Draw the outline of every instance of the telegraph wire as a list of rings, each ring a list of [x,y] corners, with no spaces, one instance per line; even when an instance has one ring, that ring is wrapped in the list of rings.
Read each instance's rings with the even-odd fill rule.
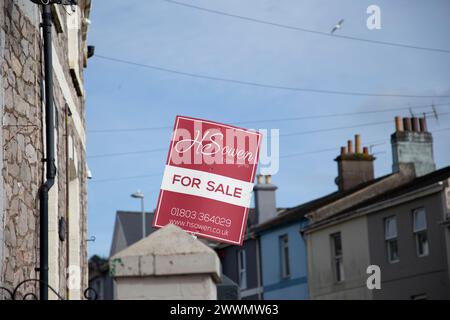
[[[313,130],[296,132],[284,134],[280,134],[280,137],[287,137],[303,135],[312,134],[317,133],[334,131],[348,129],[358,128],[362,127],[375,126],[387,124],[391,124],[393,120],[386,120],[388,121],[383,121],[367,123],[360,124],[349,126],[334,127],[330,128],[318,129]]]
[[[247,124],[258,123],[279,122],[283,122],[305,120],[319,119],[350,116],[368,114],[382,113],[386,113],[396,111],[402,111],[408,109],[420,109],[429,108],[433,105],[420,105],[422,106],[407,107],[403,107],[387,109],[375,110],[360,111],[354,112],[340,113],[317,115],[306,116],[298,117],[282,118],[274,119],[258,120],[254,120],[238,122],[234,122],[234,124]],[[446,104],[434,104],[434,106],[450,106],[450,102]]]
[[[350,96],[382,97],[401,98],[450,98],[450,95],[424,95],[402,94],[387,94],[364,92],[343,91],[335,90],[318,89],[298,87],[293,87],[277,85],[248,81],[226,78],[215,76],[210,76],[202,74],[182,71],[174,69],[153,65],[135,62],[127,60],[97,54],[93,57],[100,59],[123,64],[174,74],[189,77],[221,82],[257,87],[298,92],[307,92],[323,94],[341,95]]]
[[[299,153],[295,153],[283,155],[282,155],[278,158],[283,159],[295,157],[310,155],[321,153],[329,152],[334,151],[336,152],[339,148],[335,147],[331,148],[321,149],[317,150],[304,152]],[[386,144],[385,140],[380,140],[366,142],[365,145],[372,145],[376,144],[380,145],[382,144]],[[385,143],[380,143],[383,142]]]
[[[392,123],[392,119],[388,121],[372,122],[368,123],[346,126],[319,129],[306,131],[296,132],[284,134],[280,134],[280,137],[285,137],[298,136],[318,133],[335,131],[365,127],[383,125]],[[157,149],[139,151],[125,152],[104,154],[100,154],[92,156],[88,156],[88,159],[104,158],[111,157],[124,156],[140,154],[160,152],[168,151],[168,148],[159,148]],[[446,113],[441,113],[440,116],[450,115],[450,111]]]
[[[132,128],[112,129],[104,129],[92,130],[88,130],[89,133],[105,133],[124,132],[132,132],[147,131],[160,130],[164,130],[173,128],[173,126],[162,126],[160,127],[154,127],[136,128]]]
[[[450,130],[450,127],[446,128],[443,128],[434,130],[433,133],[440,133],[441,132]]]
[[[255,23],[262,24],[284,29],[299,31],[328,37],[332,38],[336,38],[356,41],[388,46],[426,51],[435,52],[446,53],[450,53],[450,49],[446,49],[426,47],[401,43],[384,41],[377,40],[373,40],[365,38],[335,34],[331,34],[327,32],[293,26],[249,17],[206,8],[198,6],[180,2],[172,0],[160,0],[168,3],[193,9],[205,12],[251,22]]]
[[[280,134],[280,137],[286,137],[304,135],[309,134],[326,132],[342,130],[346,129],[350,129],[364,127],[381,125],[388,124],[392,123],[392,120],[386,120],[388,121],[383,121],[366,123],[348,126],[335,127],[318,129],[306,131],[296,132],[284,134]],[[438,115],[441,116],[450,115],[450,112],[445,112],[447,113],[442,113]],[[432,114],[430,113],[424,113],[425,116]]]
[[[95,180],[96,179],[89,181],[94,183],[111,182],[117,181],[134,180],[147,178],[154,177],[159,177],[163,174],[161,173],[157,174],[142,175],[125,177]],[[290,158],[310,155],[317,154],[334,151],[338,151],[338,146],[333,148],[328,148],[299,153],[288,154],[280,156],[280,159]],[[447,128],[437,129],[431,132],[436,133],[450,130],[450,127]],[[387,140],[383,140],[379,140],[365,143],[366,144],[372,144],[383,141],[389,141]]]
[[[151,153],[166,151],[168,149],[166,148],[158,148],[160,149],[144,150],[140,151],[126,152],[114,153],[100,154],[86,157],[89,159],[94,159],[110,157],[114,157],[128,155],[144,154]]]
[[[317,119],[340,117],[366,114],[385,113],[396,111],[400,111],[412,109],[420,109],[429,108],[433,105],[429,104],[430,105],[424,105],[409,107],[402,107],[396,108],[355,112],[340,113],[328,114],[316,115],[297,117],[281,118],[258,120],[254,120],[235,122],[231,121],[230,123],[237,125],[248,124],[266,123],[273,122],[282,122],[295,121]],[[89,130],[88,133],[104,133],[127,132],[137,132],[144,131],[163,130],[172,129],[174,126],[162,126],[158,127],[151,127],[133,128],[111,129],[107,129]],[[450,103],[444,103],[442,104],[434,104],[434,106],[450,106]]]
[[[99,179],[98,180],[96,179],[90,180],[90,182],[95,183],[102,183],[107,182],[122,181],[131,180],[149,178],[154,177],[158,177],[162,176],[162,172],[157,174],[139,175],[135,176],[131,176],[115,178]]]

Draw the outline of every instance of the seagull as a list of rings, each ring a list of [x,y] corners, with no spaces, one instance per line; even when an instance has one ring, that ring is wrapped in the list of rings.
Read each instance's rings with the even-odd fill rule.
[[[331,31],[331,34],[335,34],[333,33],[335,32],[340,29],[341,29],[344,22],[344,19],[341,19],[333,28]]]

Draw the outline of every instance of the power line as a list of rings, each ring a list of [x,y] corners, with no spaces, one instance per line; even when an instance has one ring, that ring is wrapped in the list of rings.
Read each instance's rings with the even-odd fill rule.
[[[162,148],[158,149],[146,150],[139,151],[127,152],[113,153],[101,154],[90,156],[89,156],[86,158],[93,159],[104,158],[108,157],[112,157],[128,155],[143,154],[159,152],[168,150],[166,149],[168,148]]]
[[[328,152],[334,151],[335,152],[339,149],[336,147],[332,147],[334,148],[329,148],[316,150],[312,151],[298,153],[294,153],[290,154],[282,155],[278,158],[282,159],[296,157],[310,155]],[[385,141],[387,140],[377,140],[375,141],[370,141],[365,143],[365,145],[372,145],[377,144],[379,145],[387,143]],[[380,143],[383,142],[385,143]]]
[[[282,122],[295,121],[317,119],[340,117],[349,116],[368,114],[383,113],[413,109],[418,109],[429,108],[433,105],[429,104],[430,105],[424,105],[409,107],[402,107],[386,109],[376,110],[371,110],[356,112],[339,113],[316,115],[297,117],[281,118],[258,120],[254,120],[235,122],[231,121],[230,123],[237,125],[248,124]],[[88,133],[104,133],[127,132],[137,132],[144,131],[163,130],[172,129],[174,126],[162,126],[158,127],[153,127],[131,128],[113,129],[109,129],[89,130]],[[450,106],[450,103],[446,103],[444,104],[434,104],[434,106]]]
[[[234,122],[234,124],[249,124],[256,123],[279,122],[283,122],[303,120],[330,118],[348,116],[360,115],[367,114],[384,113],[396,111],[401,111],[409,109],[418,109],[429,108],[433,105],[420,105],[422,106],[407,107],[403,107],[387,109],[377,110],[371,110],[355,112],[340,113],[317,115],[305,116],[299,117],[283,118],[273,119],[259,120],[238,122]],[[450,106],[450,104],[434,104],[434,106]]]
[[[372,126],[374,126],[393,123],[391,119],[387,121],[383,121],[366,123],[349,126],[345,126],[328,128],[318,129],[306,131],[296,132],[284,134],[281,134],[280,137],[286,137],[302,135],[317,133],[327,132],[340,130],[356,128]],[[446,112],[448,113],[442,113],[438,115],[441,116],[450,115],[450,112]],[[432,113],[425,113],[425,115],[429,115]]]
[[[337,127],[322,129],[290,133],[286,134],[281,134],[280,137],[286,137],[304,135],[316,133],[325,132],[355,128],[371,126],[374,126],[382,124],[393,123],[390,119],[389,121],[376,122],[372,123],[366,123],[357,125]],[[89,159],[107,158],[110,157],[126,156],[140,154],[142,154],[166,151],[169,150],[166,148],[157,149],[138,151],[124,152],[116,153],[112,153],[100,154],[92,156],[88,156]]]
[[[122,181],[131,180],[148,178],[153,177],[159,177],[163,175],[160,173],[156,174],[141,175],[133,176],[129,176],[125,177],[113,178],[102,179],[96,180],[97,179],[90,180],[90,182],[95,183],[101,183],[118,181]]]
[[[272,22],[264,20],[254,18],[225,12],[206,8],[176,1],[172,0],[161,0],[163,1],[172,4],[185,7],[192,9],[224,16],[228,17],[247,21],[260,24],[268,25],[279,28],[298,31],[324,36],[332,38],[337,38],[356,41],[388,46],[419,50],[435,52],[446,53],[450,53],[450,49],[433,48],[393,42],[382,41],[343,35],[336,34],[332,34],[325,32],[304,28]]]
[[[386,124],[390,124],[393,122],[390,120],[388,121],[373,122],[347,126],[335,127],[318,129],[306,131],[296,132],[284,134],[281,134],[280,137],[287,137],[305,135],[318,133],[335,131],[349,129],[365,127],[382,125]],[[90,159],[111,157],[124,156],[149,153],[168,151],[168,148],[160,148],[158,149],[147,150],[139,151],[125,152],[117,153],[101,154],[89,157]],[[440,116],[450,115],[450,111],[446,113],[441,113]]]
[[[433,133],[437,133],[450,130],[450,126],[449,128],[445,128],[434,130]]]
[[[317,154],[334,151],[338,151],[339,147],[336,147],[332,148],[328,148],[310,151],[306,152],[289,154],[280,156],[280,159],[311,155]],[[158,177],[162,175],[160,172],[159,174],[155,174],[135,176],[123,177],[119,178],[115,178],[96,180],[91,180],[91,182],[100,182],[98,183],[106,182],[110,182],[128,180],[142,179],[152,177]],[[445,128],[434,130],[433,129],[433,133],[436,133],[450,130],[450,127],[446,128]],[[365,143],[365,144],[370,145],[368,144],[373,144],[384,141],[390,141],[388,140],[375,140],[377,141],[373,141]]]
[[[91,180],[90,182],[100,183],[105,182],[121,181],[128,180],[140,179],[152,177],[157,177],[161,176],[161,173],[157,174],[141,175],[136,176],[132,176],[116,178],[111,178],[96,180]],[[280,156],[280,158],[287,158],[314,154],[321,153],[331,151],[336,151],[337,149],[335,146],[334,148],[330,148],[300,153],[289,154]],[[383,140],[376,140],[378,141],[371,142],[367,142],[367,144],[374,143],[378,142]]]
[[[343,91],[335,90],[318,89],[297,87],[292,87],[268,84],[256,82],[232,79],[206,75],[182,71],[154,65],[140,63],[122,59],[97,54],[93,57],[113,62],[144,68],[195,78],[214,81],[230,83],[249,86],[273,89],[301,92],[307,92],[323,94],[327,94],[351,96],[385,97],[402,98],[450,98],[450,95],[424,95],[402,94],[384,94],[364,92]]]
[[[296,132],[284,134],[281,134],[280,137],[286,137],[303,135],[326,132],[342,130],[347,129],[357,128],[364,127],[381,125],[386,124],[391,124],[393,120],[387,120],[389,121],[384,121],[365,123],[356,125],[348,126],[335,127],[322,129],[317,129],[313,130]]]
[[[123,132],[130,132],[147,131],[160,130],[164,130],[173,128],[173,126],[162,126],[160,127],[154,127],[136,128],[132,128],[112,129],[105,129],[91,130],[87,131],[90,133],[104,133]]]

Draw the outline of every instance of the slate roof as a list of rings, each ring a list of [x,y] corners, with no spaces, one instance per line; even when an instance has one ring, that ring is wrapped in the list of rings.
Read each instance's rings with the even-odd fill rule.
[[[138,241],[142,238],[142,212],[121,211],[117,211],[116,216],[110,255],[113,255],[119,251],[116,247],[117,243],[124,241],[120,246],[122,250]],[[146,212],[146,234],[147,236],[153,232],[158,229],[153,228],[152,224],[154,216],[154,212]],[[123,239],[118,239],[116,238],[123,235]],[[120,231],[122,232],[115,232]]]
[[[410,182],[403,185],[392,190],[387,191],[363,202],[359,204],[337,213],[333,217],[339,215],[349,213],[356,210],[364,208],[377,203],[386,201],[403,195],[408,193],[437,183],[446,180],[450,178],[450,166],[437,170],[432,172],[424,176],[418,177]]]
[[[263,223],[252,228],[252,232],[258,233],[268,229],[288,223],[293,221],[302,219],[308,213],[316,209],[331,203],[378,182],[386,178],[391,176],[393,174],[389,174],[373,180],[359,185],[355,187],[348,190],[342,191],[338,191],[331,193],[319,198],[315,199],[292,208],[286,209],[279,213],[276,217],[269,220]]]

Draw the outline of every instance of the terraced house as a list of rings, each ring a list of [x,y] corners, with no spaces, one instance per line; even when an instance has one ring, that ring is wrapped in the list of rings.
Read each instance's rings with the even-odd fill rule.
[[[450,166],[436,170],[434,159],[432,134],[428,131],[425,118],[404,118],[396,117],[396,131],[391,136],[393,160],[393,172],[380,178],[373,179],[373,158],[361,156],[359,148],[353,149],[351,144],[343,149],[337,160],[346,173],[344,177],[367,177],[356,186],[354,181],[348,185],[342,185],[343,189],[350,188],[347,195],[329,204],[308,212],[309,224],[303,231],[307,246],[308,276],[311,299],[450,299],[450,293],[450,227]],[[367,270],[369,266],[379,266],[381,288],[371,290],[367,285],[368,274]]]
[[[87,197],[86,188],[88,173],[86,161],[85,96],[83,81],[83,72],[88,60],[87,34],[91,4],[90,0],[78,1],[78,5],[46,5],[51,21],[52,40],[50,45],[52,72],[46,72],[44,41],[42,6],[29,0],[2,0],[0,4],[0,112],[2,123],[0,130],[0,139],[2,143],[0,162],[1,175],[0,184],[0,288],[0,298],[9,298],[6,292],[19,286],[17,298],[39,298],[40,282],[35,280],[42,277],[40,266],[42,249],[41,240],[44,235],[40,230],[46,230],[48,245],[46,256],[48,260],[48,284],[53,290],[48,291],[49,298],[81,299],[88,282],[86,237],[87,227]],[[48,152],[48,138],[52,134],[50,127],[54,127],[54,160]],[[52,186],[45,184],[49,176],[49,168],[54,168],[55,174]],[[48,188],[48,203],[41,200],[44,188]],[[46,96],[46,90],[51,84],[53,103],[48,103],[50,94]],[[48,212],[48,223],[41,219],[43,210]]]
[[[362,147],[360,135],[356,135],[354,140],[349,140],[336,159],[338,171],[336,191],[292,208],[277,209],[275,199],[276,186],[270,183],[270,177],[266,177],[266,182],[259,176],[255,189],[255,208],[251,212],[246,238],[243,248],[223,246],[218,252],[222,262],[224,273],[240,285],[242,299],[450,299],[450,166],[436,170],[432,134],[428,131],[426,118],[397,118],[395,122],[396,128],[391,137],[393,159],[392,173],[375,178],[374,158],[367,147]],[[374,265],[381,268],[381,290],[372,290],[367,287],[368,267]]]

